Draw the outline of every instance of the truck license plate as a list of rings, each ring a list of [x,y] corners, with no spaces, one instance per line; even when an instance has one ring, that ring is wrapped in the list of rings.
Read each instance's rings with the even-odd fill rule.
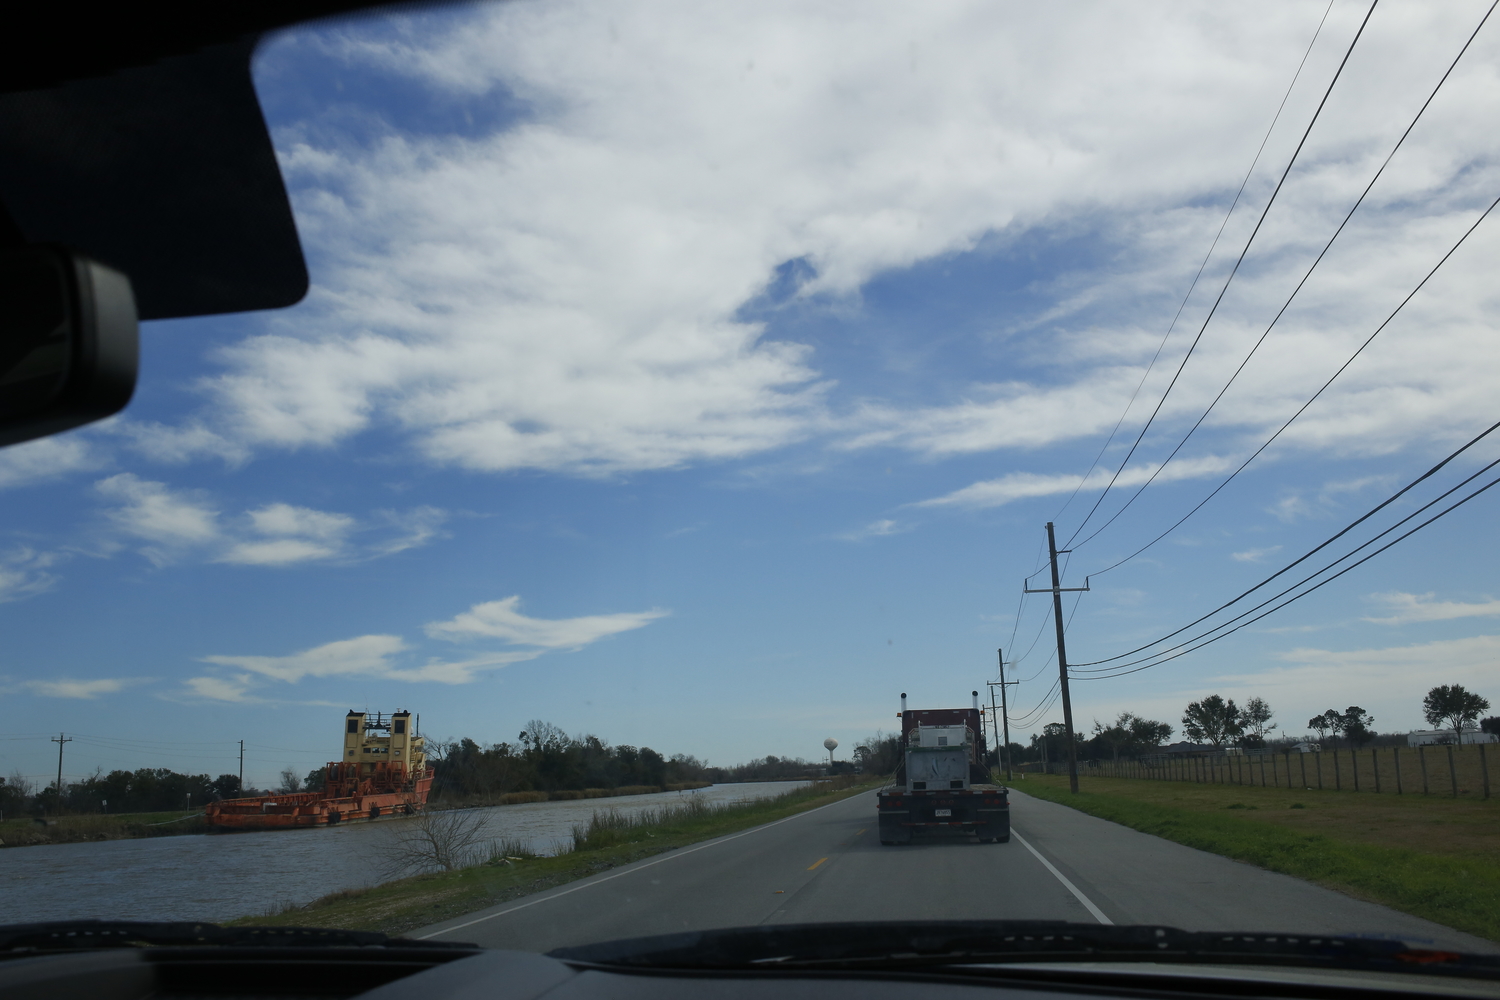
[[[935,809],[933,814],[937,817],[951,817],[952,813],[952,809]]]

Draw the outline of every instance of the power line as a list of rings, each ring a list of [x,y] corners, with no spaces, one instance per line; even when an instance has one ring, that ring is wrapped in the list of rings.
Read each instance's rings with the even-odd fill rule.
[[[1221,389],[1173,449],[1114,516],[1077,545],[1082,546],[1100,534],[1158,477],[1207,418],[1239,376],[1275,327],[1365,200],[1391,161],[1414,129],[1500,1],[1496,0],[1467,39],[1423,104],[1357,199],[1260,336]],[[1164,538],[1194,514],[1247,466],[1332,383],[1332,378],[1274,434],[1208,496],[1168,529],[1127,557],[1091,575],[1099,575],[1127,562]],[[1410,295],[1335,374],[1335,379],[1401,309],[1411,297]],[[1425,277],[1412,295],[1427,282]],[[1467,238],[1467,231],[1453,250]],[[1448,258],[1446,254],[1434,271]]]
[[[1131,560],[1163,539],[1205,505],[1276,440],[1282,433],[1316,401],[1405,307],[1500,203],[1500,197],[1497,197],[1402,301],[1396,307],[1379,326],[1350,356],[1327,381],[1233,472],[1202,500],[1165,531],[1126,557],[1090,575],[1101,575]]]
[[[1080,667],[1093,666],[1124,658],[1158,645],[1227,609],[1302,563],[1330,545],[1440,471],[1471,448],[1500,428],[1500,422],[1496,422],[1445,457],[1421,475],[1301,556],[1227,602],[1180,628],[1133,650],[1097,661],[1087,661],[1076,665]]]
[[[1373,1],[1340,63],[1289,161],[1222,286],[1214,302],[1162,396],[1125,457],[1091,510],[1064,545],[1065,549],[1073,549],[1073,541],[1088,523],[1129,462],[1155,420],[1201,340],[1285,183],[1372,15],[1379,0]],[[1100,530],[1112,523],[1134,500],[1138,492],[1110,518]]]
[[[1349,572],[1412,535],[1496,485],[1500,483],[1500,476],[1443,511],[1332,576],[1301,593],[1220,635],[1214,636],[1192,647],[1134,669],[1100,677],[1081,677],[1080,680],[1102,680],[1142,671],[1177,658],[1225,637],[1262,619],[1296,601]]]
[[[1137,661],[1118,665],[1121,669],[1151,659],[1146,665],[1099,676],[1077,678],[1081,680],[1101,680],[1138,672],[1169,661],[1226,637],[1308,595],[1349,572],[1436,521],[1499,483],[1500,476],[1395,539],[1328,578],[1272,608],[1217,635],[1213,634],[1305,584],[1430,508],[1500,463],[1497,459],[1462,482],[1350,552],[1246,612],[1192,639]],[[1170,657],[1161,654],[1181,649]]]

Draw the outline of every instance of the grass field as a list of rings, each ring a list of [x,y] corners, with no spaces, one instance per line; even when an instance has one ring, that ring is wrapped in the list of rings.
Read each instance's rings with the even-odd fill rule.
[[[581,849],[560,856],[494,860],[456,871],[419,875],[367,889],[336,893],[300,907],[286,907],[275,913],[241,918],[230,925],[301,926],[367,930],[398,934],[558,886],[655,855],[779,819],[872,790],[884,784],[884,778],[841,787],[799,789],[773,798],[725,806],[666,808],[646,822],[614,821],[607,812],[581,832]]]
[[[0,821],[0,847],[15,847],[202,833],[208,831],[200,813],[187,813],[180,811],[107,815],[87,815],[65,816],[49,819],[47,826],[37,823],[30,816]]]
[[[1213,785],[1110,778],[1082,778],[1078,795],[1069,794],[1066,777],[1029,775],[1016,789],[1150,834],[1301,878],[1493,940],[1500,940],[1500,801]]]

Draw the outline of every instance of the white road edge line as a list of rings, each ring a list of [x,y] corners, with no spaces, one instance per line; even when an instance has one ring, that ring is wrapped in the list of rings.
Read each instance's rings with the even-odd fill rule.
[[[1113,926],[1113,922],[1065,876],[1026,840],[1012,830],[1012,836],[1022,844],[1031,854],[1035,856],[1048,871],[1059,880],[1062,884],[1091,914],[1100,924]]]
[[[416,937],[415,940],[424,940],[455,931],[578,891],[689,854],[785,823],[846,801],[843,799],[732,835],[709,841],[687,849],[671,852],[655,860],[632,866],[626,869],[604,877],[579,883],[567,889],[456,925]],[[1108,922],[1100,913],[1101,920]],[[1092,907],[1085,899],[1085,905]]]

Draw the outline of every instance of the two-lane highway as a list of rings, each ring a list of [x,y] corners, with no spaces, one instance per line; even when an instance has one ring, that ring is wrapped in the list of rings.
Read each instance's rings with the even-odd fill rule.
[[[1060,919],[1080,922],[1159,923],[1187,929],[1389,934],[1466,950],[1496,952],[1498,947],[1481,939],[1345,895],[1133,831],[1020,793],[1011,792],[1013,839],[1007,844],[974,844],[962,839],[933,839],[899,847],[881,846],[876,833],[874,794],[864,794],[783,820],[683,849],[415,932],[411,936],[475,942],[490,947],[543,951],[562,946],[695,929],[781,923],[943,919]]]

